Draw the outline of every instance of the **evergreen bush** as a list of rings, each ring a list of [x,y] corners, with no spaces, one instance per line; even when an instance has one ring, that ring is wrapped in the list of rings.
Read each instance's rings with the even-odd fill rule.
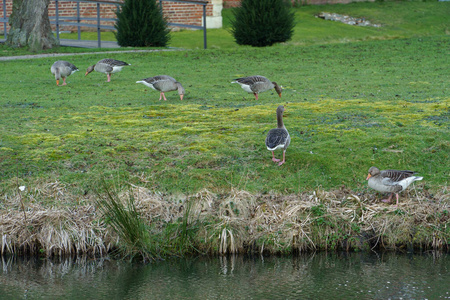
[[[260,47],[273,45],[275,43],[284,42],[290,40],[293,33],[293,29],[295,25],[294,20],[294,13],[288,4],[283,0],[242,0],[240,7],[234,9],[233,14],[235,19],[231,21],[231,31],[238,45],[248,45]]]
[[[155,0],[125,0],[122,6],[116,11],[117,21],[115,25],[117,32],[115,33],[119,46],[143,47],[147,47],[151,46],[156,47],[165,47],[170,39],[170,30],[166,21],[162,15],[160,7]]]

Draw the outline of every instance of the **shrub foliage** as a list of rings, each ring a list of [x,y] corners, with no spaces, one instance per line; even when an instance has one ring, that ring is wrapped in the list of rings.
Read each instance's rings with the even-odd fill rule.
[[[147,47],[151,46],[156,47],[165,47],[170,39],[170,30],[168,27],[167,21],[163,18],[159,5],[153,0],[125,0],[123,5],[120,7],[116,13],[117,17],[117,22],[115,26],[117,30],[116,34],[116,38],[120,46],[142,47]]]
[[[284,42],[290,40],[292,36],[295,24],[294,19],[294,13],[289,6],[284,0],[242,0],[240,7],[236,8],[233,12],[235,18],[231,23],[232,28],[231,31],[238,45],[248,45],[260,47],[273,45],[275,43]]]

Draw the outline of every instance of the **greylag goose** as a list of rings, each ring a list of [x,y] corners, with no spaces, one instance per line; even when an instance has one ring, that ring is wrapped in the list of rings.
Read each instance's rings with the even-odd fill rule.
[[[70,75],[79,70],[76,66],[69,62],[65,61],[56,61],[51,67],[51,72],[55,77],[56,83],[59,87],[59,82],[62,77],[63,80],[63,84],[61,85],[66,85],[66,77],[70,76]]]
[[[113,59],[102,59],[95,64],[87,68],[85,75],[86,76],[94,70],[98,72],[107,74],[107,82],[111,82],[111,74],[114,73],[121,71],[124,66],[126,66],[131,65],[125,62]]]
[[[395,193],[396,197],[396,206],[398,205],[399,193],[406,189],[409,185],[415,181],[424,179],[422,178],[424,177],[414,176],[415,172],[406,170],[383,170],[381,171],[377,168],[373,166],[369,169],[367,178],[368,182],[368,186],[380,192],[387,193],[391,193],[387,199],[384,199],[381,201],[389,203],[394,193]]]
[[[163,99],[167,100],[164,93],[166,92],[173,91],[177,90],[180,96],[180,100],[183,100],[183,98],[185,91],[183,87],[180,82],[173,78],[169,76],[165,75],[159,75],[157,76],[151,77],[135,82],[137,83],[141,83],[151,88],[160,92],[160,96],[159,100]]]
[[[272,152],[272,162],[279,162],[278,165],[280,166],[285,163],[285,153],[290,143],[290,136],[283,122],[283,116],[284,108],[281,104],[276,110],[277,116],[277,128],[271,129],[268,133],[265,142],[267,149]],[[273,152],[278,149],[283,149],[283,158],[280,162],[280,159],[276,159]]]
[[[237,83],[241,85],[242,89],[249,93],[253,93],[257,101],[258,99],[258,94],[274,88],[277,93],[281,97],[282,90],[280,86],[276,82],[272,82],[264,76],[257,75],[253,76],[238,78],[232,81],[232,83]]]

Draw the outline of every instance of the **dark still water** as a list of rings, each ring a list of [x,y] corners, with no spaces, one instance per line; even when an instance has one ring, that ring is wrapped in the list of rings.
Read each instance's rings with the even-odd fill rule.
[[[125,261],[79,259],[62,261],[9,258],[2,258],[0,273],[0,299],[450,299],[450,254],[432,253],[421,255],[361,253],[337,254],[316,253],[297,257],[248,257],[244,256],[207,258],[175,259],[149,264],[133,264]]]

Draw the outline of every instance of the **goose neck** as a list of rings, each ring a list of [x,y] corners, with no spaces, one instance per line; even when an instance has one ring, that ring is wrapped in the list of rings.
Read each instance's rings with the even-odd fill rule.
[[[283,117],[283,112],[281,111],[277,111],[277,122],[278,128],[284,128]]]

